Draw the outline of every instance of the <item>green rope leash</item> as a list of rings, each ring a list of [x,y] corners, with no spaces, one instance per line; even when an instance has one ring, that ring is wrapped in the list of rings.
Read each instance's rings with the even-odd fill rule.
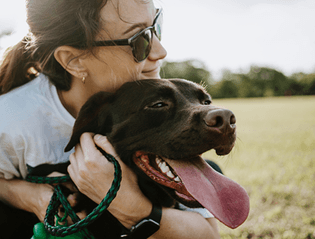
[[[121,168],[118,162],[113,156],[106,153],[102,149],[98,148],[108,160],[114,164],[115,171],[114,175],[114,179],[110,188],[107,193],[105,197],[101,202],[88,216],[81,220],[79,218],[72,209],[69,203],[63,193],[59,185],[56,186],[45,216],[44,223],[46,229],[51,235],[58,236],[64,236],[73,234],[79,231],[84,231],[84,235],[88,238],[95,238],[89,234],[86,228],[89,225],[102,215],[102,214],[108,207],[112,201],[115,197],[120,187],[121,177]],[[27,181],[37,183],[50,183],[48,184],[67,182],[71,180],[69,175],[61,177],[45,177],[27,176],[26,179]],[[65,210],[66,214],[70,216],[74,224],[68,227],[59,225],[54,226],[54,217],[57,215],[57,222],[62,222],[66,220],[66,217],[62,218],[58,217],[58,209],[61,203]]]
[[[44,184],[56,184],[63,183],[71,181],[71,179],[69,175],[58,177],[51,177],[35,176],[27,175],[26,180],[26,181],[35,183]]]

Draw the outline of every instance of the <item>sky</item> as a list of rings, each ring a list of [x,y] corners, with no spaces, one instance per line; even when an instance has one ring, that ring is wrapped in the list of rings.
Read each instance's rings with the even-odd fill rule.
[[[287,75],[301,71],[308,73],[315,72],[315,0],[158,0],[164,11],[164,19],[162,43],[168,52],[167,61],[181,61],[189,59],[201,60],[214,77],[218,78],[223,70],[228,69],[234,72],[242,72],[246,73],[251,65],[263,66],[275,68]],[[25,20],[24,0],[0,0],[0,32],[7,29],[15,29],[13,36],[0,39],[0,44],[2,48],[18,41],[27,33],[27,26]]]

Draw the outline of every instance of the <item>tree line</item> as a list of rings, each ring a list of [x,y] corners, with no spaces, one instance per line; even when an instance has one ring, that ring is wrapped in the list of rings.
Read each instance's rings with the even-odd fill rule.
[[[164,61],[161,70],[161,78],[182,78],[204,85],[213,98],[236,98],[259,97],[284,96],[299,95],[315,95],[315,73],[308,74],[301,72],[295,73],[289,76],[284,75],[283,73],[272,68],[255,66],[251,66],[249,71],[246,73],[234,73],[228,70],[224,70],[221,78],[218,82],[214,80],[210,71],[206,67],[203,62],[196,60],[186,60],[188,61],[176,62],[172,62]]]
[[[161,70],[161,78],[183,78],[203,85],[212,96],[214,98],[235,98],[258,97],[283,96],[294,95],[315,95],[315,73],[308,74],[301,72],[295,73],[288,77],[282,73],[274,69],[265,67],[251,66],[248,73],[233,73],[228,70],[224,70],[221,78],[218,82],[214,80],[211,73],[207,68],[204,63],[198,60],[186,60],[188,61],[175,62],[164,61]],[[11,34],[13,30],[0,31],[0,38]]]

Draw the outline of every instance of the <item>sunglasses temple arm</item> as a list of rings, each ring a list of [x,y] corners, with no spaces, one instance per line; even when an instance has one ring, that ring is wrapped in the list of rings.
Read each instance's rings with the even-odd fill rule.
[[[92,44],[95,46],[111,46],[124,45],[128,45],[130,44],[128,39],[121,39],[123,40],[119,40],[105,41],[97,41]]]

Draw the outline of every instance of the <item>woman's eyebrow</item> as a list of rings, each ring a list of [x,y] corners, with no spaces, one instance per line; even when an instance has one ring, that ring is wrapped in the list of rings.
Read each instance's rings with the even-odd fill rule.
[[[141,28],[146,27],[146,23],[138,23],[133,25],[124,32],[123,31],[123,35],[125,35],[130,32],[137,28]]]
[[[124,35],[132,31],[137,28],[145,28],[147,25],[147,23],[138,23],[133,25],[124,32],[123,31],[123,35]],[[158,13],[159,9],[155,8],[157,9],[154,9],[156,15]]]

